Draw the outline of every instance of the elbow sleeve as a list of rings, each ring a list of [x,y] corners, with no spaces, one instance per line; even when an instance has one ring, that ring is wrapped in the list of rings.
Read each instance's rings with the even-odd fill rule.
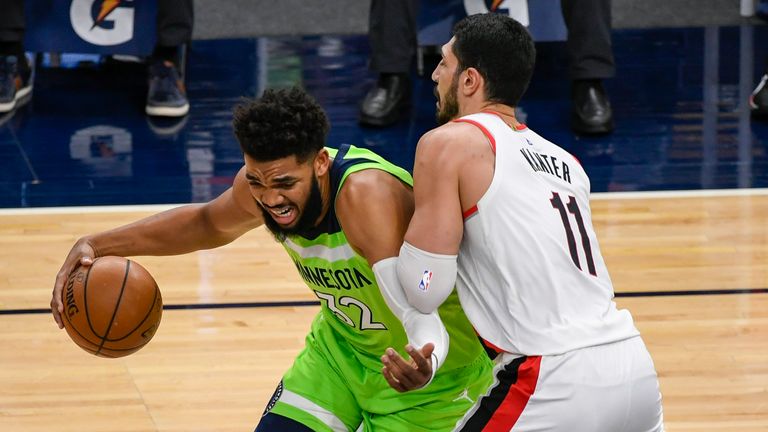
[[[374,274],[383,296],[387,304],[398,319],[402,322],[410,343],[418,349],[428,343],[433,343],[435,347],[432,355],[433,359],[433,374],[443,363],[447,355],[449,344],[449,336],[436,310],[428,314],[420,313],[410,305],[397,279],[396,268],[396,258],[389,258],[378,262],[373,265]]]
[[[457,255],[448,255],[436,254],[424,251],[405,242],[402,246],[397,261],[397,276],[409,303],[422,313],[429,313],[434,311],[441,305],[454,289],[457,271]]]

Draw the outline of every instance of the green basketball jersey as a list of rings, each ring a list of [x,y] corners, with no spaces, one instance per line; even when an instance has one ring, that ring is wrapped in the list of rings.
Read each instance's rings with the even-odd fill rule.
[[[345,145],[336,150],[328,148],[333,160],[330,170],[331,204],[327,214],[319,226],[310,233],[289,236],[282,242],[300,275],[321,301],[322,309],[314,321],[312,331],[319,334],[330,331],[349,343],[361,363],[372,370],[382,368],[380,357],[389,346],[404,354],[404,346],[409,342],[401,323],[390,310],[381,294],[372,269],[365,258],[357,254],[350,245],[336,218],[335,209],[335,199],[350,174],[367,169],[378,169],[389,173],[412,187],[412,178],[407,171],[392,164],[368,150]],[[475,361],[482,351],[475,332],[460,307],[455,290],[438,310],[450,336],[450,346],[447,358],[439,373],[467,365]]]

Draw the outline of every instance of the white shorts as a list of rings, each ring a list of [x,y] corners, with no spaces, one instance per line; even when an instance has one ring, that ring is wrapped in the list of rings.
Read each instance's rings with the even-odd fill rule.
[[[664,430],[662,409],[657,377],[652,360],[640,336],[618,342],[576,350],[562,355],[528,357],[504,353],[498,355],[494,370],[495,380],[485,396],[481,397],[458,424],[455,431],[470,432],[526,432],[530,431],[567,432],[659,432]]]

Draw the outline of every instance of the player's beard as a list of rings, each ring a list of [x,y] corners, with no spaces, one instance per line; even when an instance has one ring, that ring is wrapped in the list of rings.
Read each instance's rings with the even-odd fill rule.
[[[438,125],[442,125],[458,117],[459,110],[457,98],[458,82],[459,74],[454,74],[451,84],[444,98],[441,98],[436,85],[434,91],[439,103],[439,109],[437,110],[436,117]]]
[[[319,187],[319,183],[314,175],[311,182],[310,193],[302,210],[299,219],[290,227],[286,228],[281,226],[272,218],[271,213],[266,210],[260,205],[259,207],[262,212],[265,225],[277,241],[281,242],[285,240],[287,236],[292,235],[301,234],[310,231],[315,225],[322,212],[323,206],[322,196]]]

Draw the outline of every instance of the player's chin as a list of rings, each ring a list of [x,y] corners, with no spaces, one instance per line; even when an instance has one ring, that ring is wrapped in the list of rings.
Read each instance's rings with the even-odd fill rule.
[[[282,229],[287,230],[291,230],[297,226],[300,219],[300,215],[297,211],[296,213],[289,221],[279,220],[273,217],[273,221]]]
[[[300,218],[300,212],[298,208],[292,205],[286,214],[276,214],[270,210],[269,213],[270,216],[275,223],[283,229],[288,229],[292,228],[296,225]]]

